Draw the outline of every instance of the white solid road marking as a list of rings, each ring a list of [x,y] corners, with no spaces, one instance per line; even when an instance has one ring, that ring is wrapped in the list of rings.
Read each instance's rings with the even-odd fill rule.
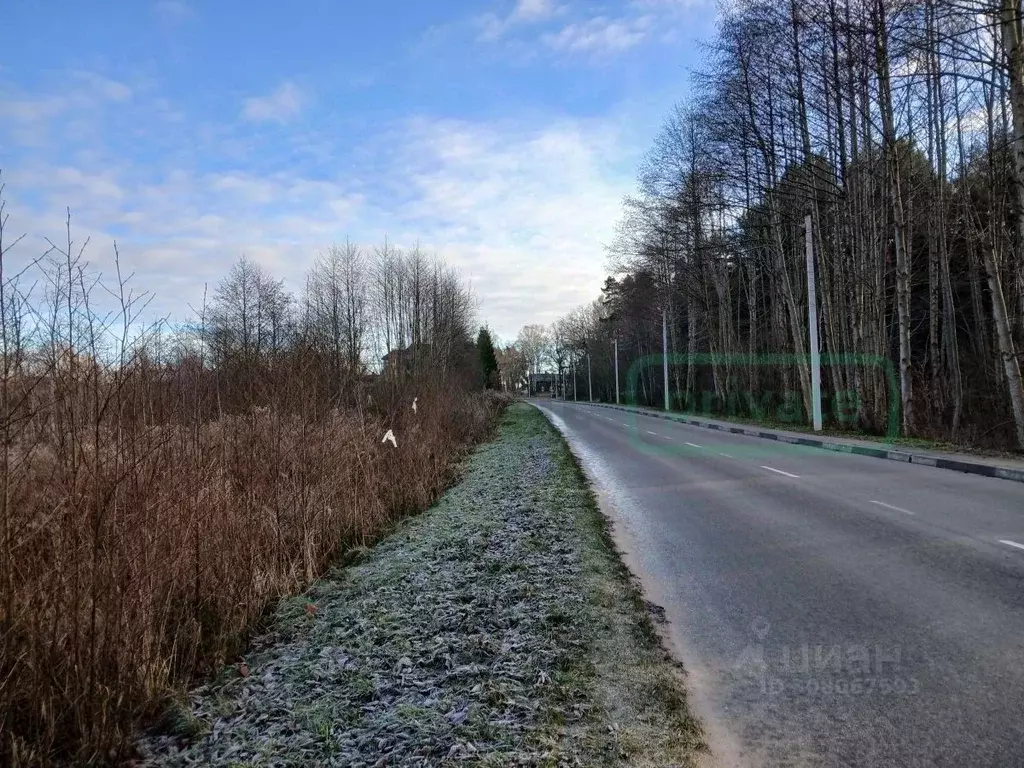
[[[698,448],[703,447],[699,445],[691,442],[686,442],[685,444],[691,447]]]
[[[1011,540],[1000,540],[998,542],[1006,545],[1024,550],[1024,544],[1019,543]]]
[[[895,511],[896,511],[910,515],[914,515],[915,513],[911,511],[879,501],[871,500],[870,503]]]
[[[761,468],[792,478],[799,478],[800,476],[764,465],[761,465]]]

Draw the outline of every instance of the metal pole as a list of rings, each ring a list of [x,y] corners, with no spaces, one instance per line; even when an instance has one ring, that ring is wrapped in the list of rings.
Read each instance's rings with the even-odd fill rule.
[[[664,392],[664,407],[666,411],[670,410],[669,376],[668,357],[667,311],[668,310],[663,308],[663,326],[662,330],[663,352],[663,370]]]
[[[811,215],[807,214],[805,218],[806,261],[808,288],[808,302],[810,353],[813,423],[814,431],[822,431],[822,417],[820,367],[820,357],[816,300],[816,288],[813,247],[813,224]]]
[[[575,369],[575,359],[572,364],[573,391],[574,398],[574,402],[578,401],[577,400],[576,374]]]
[[[588,372],[588,398],[590,403],[593,403],[592,386],[591,361],[589,350],[587,354]]]
[[[618,360],[617,337],[614,340],[614,364],[615,386],[616,404],[620,404],[619,379],[618,364]]]

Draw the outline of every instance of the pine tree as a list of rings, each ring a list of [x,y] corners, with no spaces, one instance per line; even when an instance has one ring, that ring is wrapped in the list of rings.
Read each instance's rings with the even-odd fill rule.
[[[481,327],[477,339],[477,348],[483,380],[485,388],[491,389],[498,388],[498,362],[490,332],[486,327]]]

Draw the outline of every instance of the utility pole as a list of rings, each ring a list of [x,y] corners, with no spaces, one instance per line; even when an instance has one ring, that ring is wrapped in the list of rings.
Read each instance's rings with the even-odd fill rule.
[[[575,371],[575,360],[573,360],[572,365],[573,394],[574,398],[574,402],[577,402],[576,372]]]
[[[808,292],[808,303],[811,375],[813,426],[815,431],[822,431],[822,424],[821,387],[820,376],[820,359],[816,299],[816,287],[813,246],[813,223],[811,214],[806,214],[805,221],[806,261]]]
[[[670,410],[669,374],[668,361],[668,345],[667,322],[667,308],[663,308],[663,325],[662,330],[663,352],[663,372],[664,394],[664,407],[666,411]]]
[[[619,380],[618,363],[618,356],[617,337],[615,337],[613,341],[614,347],[614,364],[615,386],[616,405],[620,404]]]
[[[588,350],[587,354],[588,372],[588,398],[590,403],[593,403],[592,385],[591,362],[591,356]]]

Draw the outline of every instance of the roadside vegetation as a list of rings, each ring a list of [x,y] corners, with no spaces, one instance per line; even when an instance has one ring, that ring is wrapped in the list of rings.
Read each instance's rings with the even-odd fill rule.
[[[367,253],[351,244],[329,250],[313,266],[302,294],[295,297],[253,260],[240,259],[186,324],[146,323],[148,294],[136,292],[117,258],[101,277],[69,227],[65,238],[16,272],[12,265],[10,228],[0,234],[0,431],[0,765],[113,762],[125,756],[137,723],[160,713],[183,688],[235,658],[270,605],[312,582],[341,552],[373,542],[404,516],[428,507],[451,481],[465,452],[489,432],[506,400],[485,391],[472,332],[472,298],[456,273],[417,250],[401,252],[388,243]],[[397,445],[381,441],[390,429]]]
[[[146,765],[250,765],[425,766],[429,765],[686,766],[706,749],[699,726],[689,712],[680,668],[670,661],[659,640],[646,605],[612,545],[594,497],[563,439],[538,410],[519,402],[506,409],[497,439],[478,448],[468,461],[463,479],[424,514],[411,518],[353,563],[339,564],[303,594],[280,602],[271,622],[239,664],[226,667],[214,681],[192,691],[139,746]]]

